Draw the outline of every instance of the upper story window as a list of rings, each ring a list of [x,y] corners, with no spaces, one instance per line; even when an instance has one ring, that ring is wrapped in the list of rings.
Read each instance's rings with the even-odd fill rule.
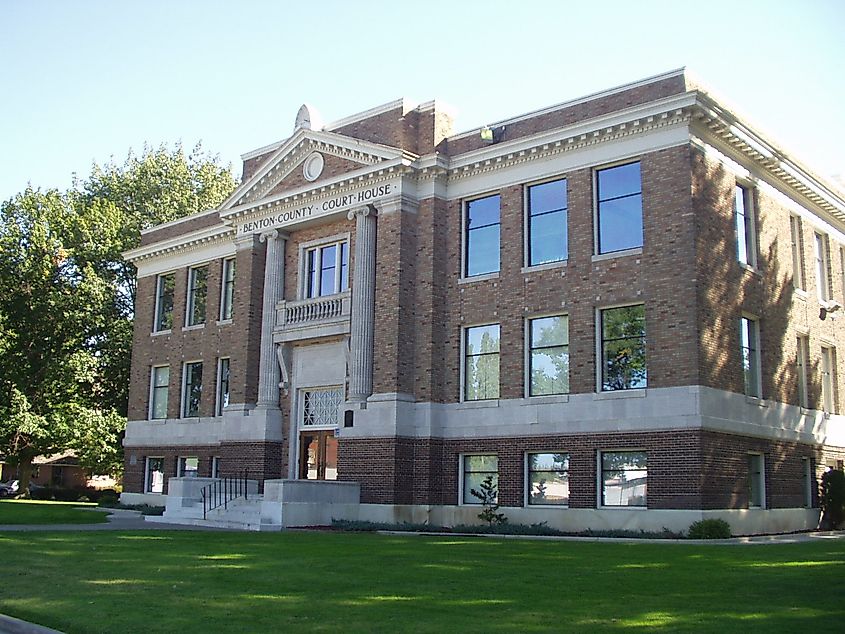
[[[185,364],[184,369],[184,384],[182,404],[182,416],[186,418],[195,417],[199,416],[202,391],[203,362],[190,362]]]
[[[834,412],[835,402],[834,385],[835,387],[835,352],[832,347],[822,346],[821,351],[820,367],[821,373],[821,404],[824,412],[829,413]]]
[[[154,326],[154,332],[166,331],[172,329],[173,321],[173,312],[175,281],[175,273],[161,274],[157,278],[156,303]]]
[[[814,235],[814,245],[816,278],[817,294],[819,301],[824,302],[830,299],[829,268],[829,256],[826,236],[816,232]]]
[[[189,326],[201,325],[205,323],[206,319],[207,287],[208,265],[189,268],[188,285],[187,312],[186,325]]]
[[[499,324],[488,325],[466,328],[465,332],[464,397],[466,401],[493,399],[499,398],[499,345],[500,339]]]
[[[798,386],[799,405],[803,408],[809,408],[809,402],[809,338],[805,335],[799,335],[796,340],[797,349],[796,360],[798,382]]]
[[[221,303],[220,310],[220,321],[231,320],[233,315],[234,290],[236,261],[235,258],[228,258],[223,260],[222,273]]]
[[[527,265],[532,266],[568,260],[568,218],[567,183],[566,178],[554,181],[526,187],[528,231],[528,250]]]
[[[790,220],[791,254],[792,254],[793,284],[794,288],[801,290],[805,290],[804,258],[803,249],[803,233],[800,217],[791,214]]]
[[[529,320],[529,396],[564,394],[569,393],[569,359],[568,316],[552,316]]]
[[[500,195],[495,195],[465,203],[465,276],[468,277],[498,272],[500,268]]]
[[[738,183],[735,186],[734,204],[737,244],[737,255],[739,263],[752,267],[756,267],[756,237],[753,206],[752,202],[751,189]]]
[[[315,298],[339,293],[348,289],[349,279],[349,248],[348,241],[344,240],[333,243],[310,248],[305,251],[305,270],[306,274],[305,293],[305,298]]]
[[[742,360],[746,395],[759,398],[761,394],[761,363],[759,341],[759,325],[757,320],[747,317],[742,317],[740,327]]]
[[[151,379],[149,419],[167,419],[169,379],[170,374],[168,366],[152,367]]]
[[[218,362],[218,384],[216,406],[218,416],[222,415],[224,409],[229,403],[230,379],[230,358],[220,358]]]
[[[647,375],[645,341],[645,314],[643,305],[629,306],[600,310],[601,350],[601,390],[610,391],[643,388],[647,387]]]
[[[635,162],[596,170],[595,174],[597,210],[597,254],[603,254],[643,247],[643,229],[642,196],[640,162]]]

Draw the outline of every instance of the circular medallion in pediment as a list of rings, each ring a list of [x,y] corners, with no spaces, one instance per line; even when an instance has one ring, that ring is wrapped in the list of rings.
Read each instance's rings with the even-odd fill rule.
[[[308,156],[303,165],[303,175],[306,180],[311,181],[315,181],[322,173],[324,166],[324,157],[318,152],[314,152]]]

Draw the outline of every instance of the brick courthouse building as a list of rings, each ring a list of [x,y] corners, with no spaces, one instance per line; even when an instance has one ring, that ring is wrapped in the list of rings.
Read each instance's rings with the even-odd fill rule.
[[[739,533],[814,527],[818,519],[816,478],[845,455],[841,358],[845,349],[845,197],[738,117],[679,70],[503,121],[480,130],[453,134],[450,117],[435,101],[413,107],[402,99],[321,127],[307,106],[300,110],[292,137],[245,154],[242,185],[219,208],[149,229],[127,257],[139,268],[126,452],[125,501],[162,500],[174,478],[210,478],[248,471],[266,493],[271,480],[335,480],[360,485],[360,504],[338,505],[336,515],[364,519],[449,524],[476,520],[479,500],[469,492],[490,474],[498,484],[498,500],[510,520],[567,528],[684,528],[701,517],[725,517]]]

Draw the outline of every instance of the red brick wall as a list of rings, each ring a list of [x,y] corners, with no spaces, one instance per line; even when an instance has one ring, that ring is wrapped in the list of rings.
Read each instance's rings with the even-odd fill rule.
[[[818,449],[805,444],[772,441],[699,430],[674,430],[665,432],[579,434],[539,437],[486,438],[457,440],[396,438],[362,439],[340,438],[339,471],[340,479],[360,482],[363,503],[424,504],[458,504],[460,455],[467,453],[490,453],[499,456],[499,503],[504,506],[523,506],[525,499],[525,453],[530,451],[561,452],[570,454],[570,508],[596,508],[598,492],[597,455],[602,450],[643,450],[648,455],[648,509],[731,509],[748,508],[748,451],[765,453],[767,508],[795,508],[804,506],[801,458],[809,458],[817,465],[821,457]]]

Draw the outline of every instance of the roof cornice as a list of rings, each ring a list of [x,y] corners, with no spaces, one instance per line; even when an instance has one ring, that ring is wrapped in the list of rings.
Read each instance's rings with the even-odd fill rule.
[[[233,239],[235,235],[234,227],[219,225],[202,229],[148,245],[128,250],[122,254],[125,260],[134,263],[178,251],[197,249],[209,244]]]
[[[699,125],[717,140],[731,149],[733,153],[754,163],[775,178],[841,222],[845,222],[845,196],[834,186],[823,179],[771,141],[745,120],[741,119],[706,93],[697,91],[695,120]]]

